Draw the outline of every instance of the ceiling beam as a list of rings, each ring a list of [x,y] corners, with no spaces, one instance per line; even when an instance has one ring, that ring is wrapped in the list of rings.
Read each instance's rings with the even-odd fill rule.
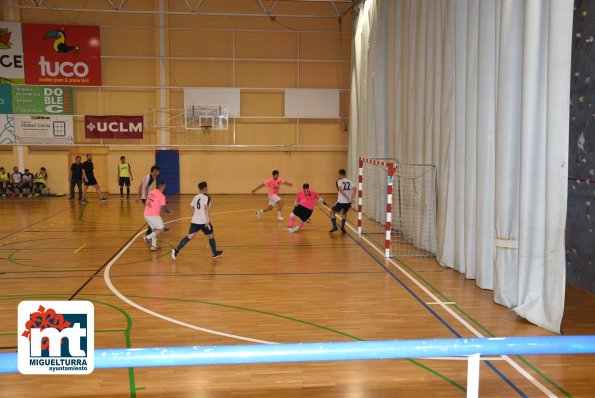
[[[190,0],[184,0],[189,9],[194,13],[197,13],[199,8],[204,4],[206,0],[197,0],[196,5],[192,5]]]
[[[121,10],[127,2],[129,0],[121,0],[119,5],[115,3],[115,0],[107,0],[114,10]]]

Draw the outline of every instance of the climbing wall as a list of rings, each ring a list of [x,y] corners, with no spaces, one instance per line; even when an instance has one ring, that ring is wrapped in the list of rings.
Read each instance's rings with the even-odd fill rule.
[[[569,158],[569,185],[566,235],[567,265],[567,281],[574,285],[595,292],[595,132],[595,48],[595,0],[575,0],[573,35],[570,125]]]

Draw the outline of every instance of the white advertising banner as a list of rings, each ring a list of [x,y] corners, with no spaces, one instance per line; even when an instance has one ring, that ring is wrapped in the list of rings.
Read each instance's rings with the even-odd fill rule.
[[[25,74],[21,27],[21,23],[0,21],[0,84],[21,84],[25,83]]]
[[[9,145],[16,144],[16,140],[14,124],[14,116],[11,114],[0,114],[0,145]]]
[[[14,115],[14,119],[15,131],[18,144],[48,144],[71,145],[74,143],[73,132],[73,116],[65,115]]]

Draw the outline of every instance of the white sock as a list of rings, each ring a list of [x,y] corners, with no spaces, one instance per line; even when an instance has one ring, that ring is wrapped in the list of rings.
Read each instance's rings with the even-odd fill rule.
[[[154,236],[151,237],[152,242],[152,246],[158,246],[156,245],[157,241],[157,238],[154,233],[150,234]]]
[[[282,216],[282,212],[280,211],[278,211],[278,215],[281,216]]]
[[[146,236],[145,238],[146,240],[150,239],[153,239],[155,236],[154,232],[152,232],[152,233]]]

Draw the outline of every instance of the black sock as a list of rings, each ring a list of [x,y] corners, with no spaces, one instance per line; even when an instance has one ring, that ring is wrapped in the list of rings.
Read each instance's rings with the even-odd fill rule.
[[[333,228],[337,228],[337,224],[336,219],[334,216],[332,219],[331,217],[331,223],[332,221]]]
[[[123,187],[120,187],[120,196],[123,197]]]
[[[209,242],[212,252],[213,255],[216,255],[216,245],[215,240],[216,239],[212,238],[208,240],[210,241]]]
[[[182,250],[182,249],[190,240],[186,235],[180,242],[176,249],[176,252],[178,252]]]
[[[151,234],[152,232],[152,230],[150,226],[147,228],[146,234],[145,235],[147,236]]]
[[[341,224],[341,229],[345,229],[346,220],[347,219],[343,218]]]
[[[130,187],[127,187],[127,197],[129,197],[130,193]]]

